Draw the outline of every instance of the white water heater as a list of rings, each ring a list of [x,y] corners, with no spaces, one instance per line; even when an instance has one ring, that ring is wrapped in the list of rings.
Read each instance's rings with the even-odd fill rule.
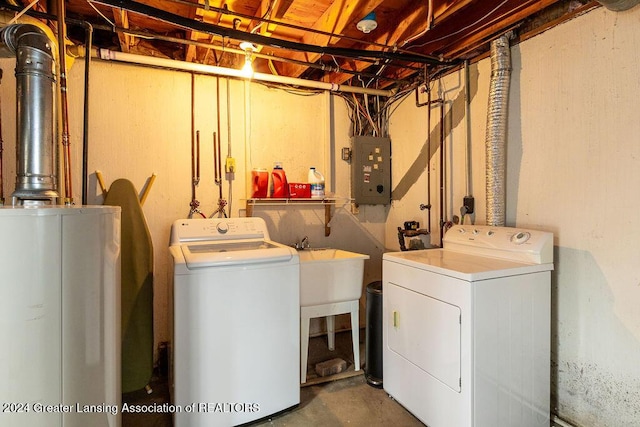
[[[0,426],[65,426],[121,426],[120,358],[120,208],[101,206],[63,207],[59,206],[39,207],[0,207],[0,340],[2,347],[0,354]]]

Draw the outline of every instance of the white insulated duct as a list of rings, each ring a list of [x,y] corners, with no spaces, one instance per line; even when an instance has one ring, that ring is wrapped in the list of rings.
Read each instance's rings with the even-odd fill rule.
[[[508,100],[511,69],[511,61],[509,39],[509,35],[504,35],[491,42],[491,77],[486,132],[486,220],[488,225],[499,226],[504,226],[506,221],[506,141]]]
[[[16,66],[15,70],[17,98],[16,120],[17,124],[16,141],[16,159],[17,163],[15,191],[12,195],[14,204],[18,201],[52,201],[58,198],[55,159],[56,146],[54,142],[55,129],[53,111],[53,102],[55,90],[54,63],[50,40],[43,30],[34,25],[28,24],[12,24],[0,30],[0,54],[8,52],[16,57]]]
[[[598,0],[598,2],[606,8],[613,11],[624,11],[632,8],[639,4],[640,4],[640,0]]]

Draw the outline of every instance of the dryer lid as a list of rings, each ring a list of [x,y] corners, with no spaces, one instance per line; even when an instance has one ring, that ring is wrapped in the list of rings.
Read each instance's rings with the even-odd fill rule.
[[[428,249],[422,250],[388,253],[383,254],[383,260],[413,267],[423,270],[467,281],[474,281],[513,276],[553,270],[553,264],[540,264],[526,263],[503,259],[480,256],[443,249]]]

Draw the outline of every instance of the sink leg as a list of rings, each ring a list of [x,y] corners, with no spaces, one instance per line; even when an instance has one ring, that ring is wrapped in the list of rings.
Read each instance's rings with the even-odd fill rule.
[[[308,354],[309,336],[309,330],[310,318],[303,315],[300,322],[300,343],[301,355],[300,362],[301,372],[300,381],[302,384],[306,383],[307,367]]]
[[[328,347],[331,351],[335,350],[335,317],[332,315],[326,317],[327,333],[328,343]]]

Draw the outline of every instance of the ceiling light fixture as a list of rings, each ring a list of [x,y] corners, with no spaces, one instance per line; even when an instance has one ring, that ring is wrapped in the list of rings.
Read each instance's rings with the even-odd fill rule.
[[[361,20],[357,23],[357,29],[361,31],[366,34],[367,34],[376,29],[377,27],[376,15],[375,12],[370,12]]]
[[[240,42],[239,46],[245,53],[245,62],[242,68],[242,74],[247,77],[252,77],[254,70],[253,71],[252,60],[253,62],[252,54],[257,48],[255,45],[249,42]]]

